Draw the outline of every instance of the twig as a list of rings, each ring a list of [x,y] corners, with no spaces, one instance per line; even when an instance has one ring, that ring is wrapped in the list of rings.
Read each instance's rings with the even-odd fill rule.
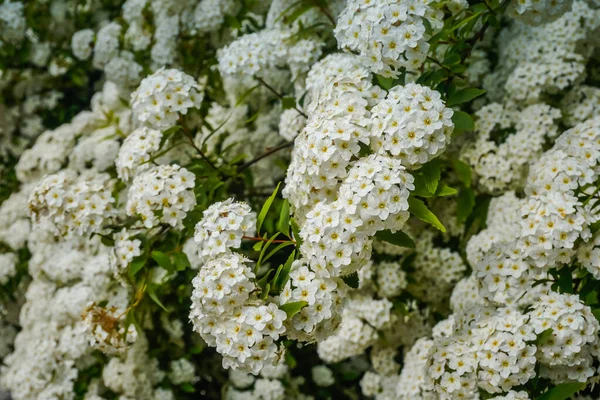
[[[261,78],[257,77],[254,78],[262,85],[274,94],[280,99],[283,100],[284,96],[278,92]],[[292,107],[301,115],[308,119],[308,116],[295,105]]]
[[[330,12],[322,5],[317,1],[313,2],[316,4],[319,9],[329,20],[333,25],[334,27],[336,26],[336,22],[334,18]]]
[[[238,170],[238,172],[242,171],[261,160],[281,150],[286,148],[291,147],[294,145],[294,141],[290,141],[285,143],[281,145],[270,149],[264,153],[257,157],[240,166]]]
[[[218,169],[204,154],[200,148],[195,144],[194,139],[191,133],[184,124],[182,120],[180,120],[180,126],[181,126],[184,133],[192,146],[204,161],[214,170],[218,171]]]

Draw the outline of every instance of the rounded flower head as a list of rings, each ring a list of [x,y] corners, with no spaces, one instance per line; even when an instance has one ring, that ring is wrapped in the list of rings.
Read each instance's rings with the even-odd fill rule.
[[[194,239],[199,248],[199,254],[201,258],[213,257],[222,253],[228,252],[230,248],[239,248],[243,236],[253,236],[256,222],[256,215],[246,203],[236,202],[231,198],[223,202],[218,202],[210,206],[203,214],[203,218],[196,226]]]
[[[200,85],[190,76],[176,69],[167,69],[163,67],[151,75],[143,79],[138,88],[131,96],[131,105],[134,113],[139,121],[144,123],[155,129],[164,130],[175,125],[180,115],[184,115],[192,108],[199,108],[203,99]]]
[[[140,216],[145,227],[150,228],[164,222],[174,227],[181,227],[183,220],[187,214],[196,204],[196,200],[193,190],[195,182],[195,175],[177,165],[159,165],[136,176],[129,190],[126,208],[128,216]]]
[[[78,176],[74,171],[65,170],[56,174],[45,177],[34,189],[29,199],[29,210],[34,223],[49,222],[57,235],[63,236],[82,235],[87,233],[98,232],[102,229],[104,221],[114,216],[116,212],[113,207],[114,199],[111,194],[113,183],[108,174],[95,174],[91,173]]]

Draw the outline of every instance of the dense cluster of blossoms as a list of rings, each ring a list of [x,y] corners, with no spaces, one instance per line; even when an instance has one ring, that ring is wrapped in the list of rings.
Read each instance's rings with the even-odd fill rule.
[[[83,174],[79,176],[74,171],[62,171],[56,174],[45,177],[34,189],[30,197],[28,206],[35,223],[42,223],[54,230],[56,234],[63,236],[82,235],[86,233],[97,232],[102,229],[104,221],[115,214],[115,210],[113,206],[114,200],[111,193],[113,184],[108,174]]]
[[[131,106],[136,118],[141,122],[155,129],[163,130],[174,126],[181,115],[187,114],[188,110],[194,108],[199,108],[203,99],[202,90],[199,84],[190,76],[176,69],[167,69],[161,68],[151,75],[143,79],[136,91],[132,93]]]
[[[368,60],[368,64],[372,71],[383,76],[397,76],[401,68],[412,71],[418,70],[425,61],[429,48],[427,41],[431,34],[427,32],[426,24],[423,20],[427,21],[429,26],[437,30],[443,22],[443,12],[433,6],[427,1],[422,2],[374,1],[350,0],[339,17],[335,30],[335,35],[340,48],[356,52]]]
[[[256,276],[249,265],[250,260],[230,249],[240,247],[242,236],[254,234],[256,216],[246,204],[236,203],[231,199],[224,202],[216,203],[204,212],[202,220],[197,224],[194,240],[199,248],[199,255],[203,263],[198,274],[192,282],[194,287],[190,317],[195,331],[199,333],[209,346],[214,346],[223,357],[223,367],[237,369],[256,374],[269,365],[273,366],[281,360],[283,349],[279,348],[276,342],[286,330],[284,323],[287,314],[280,310],[275,302],[261,300],[255,280]]]
[[[152,168],[136,176],[133,181],[129,190],[126,208],[128,215],[139,217],[147,229],[162,223],[168,224],[174,227],[181,226],[186,214],[196,205],[196,199],[193,190],[195,186],[195,175],[177,165],[160,165]]]

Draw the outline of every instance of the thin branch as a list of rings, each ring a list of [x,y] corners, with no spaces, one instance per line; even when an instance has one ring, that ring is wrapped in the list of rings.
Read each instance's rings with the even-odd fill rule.
[[[336,22],[330,11],[317,1],[314,2],[319,9],[329,20],[333,25],[334,27],[336,26]]]
[[[274,94],[280,99],[283,100],[284,96],[278,92],[261,78],[257,77],[254,78],[262,85]],[[308,116],[295,105],[293,107],[297,112],[303,116],[308,119]]]
[[[285,143],[281,145],[270,149],[266,151],[266,152],[242,165],[239,167],[238,172],[242,171],[261,160],[281,150],[286,148],[291,147],[294,145],[294,141],[290,141]]]
[[[205,155],[199,147],[195,144],[194,139],[191,133],[184,124],[182,120],[180,120],[180,124],[184,133],[192,146],[204,161],[214,170],[218,171],[218,169]]]

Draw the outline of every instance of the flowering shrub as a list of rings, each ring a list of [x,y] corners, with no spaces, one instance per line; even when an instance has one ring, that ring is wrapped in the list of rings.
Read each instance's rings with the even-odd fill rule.
[[[264,0],[109,0],[0,0],[0,396],[20,400],[328,399],[425,400],[591,400],[600,398],[600,76],[597,49],[600,7],[596,0]]]

